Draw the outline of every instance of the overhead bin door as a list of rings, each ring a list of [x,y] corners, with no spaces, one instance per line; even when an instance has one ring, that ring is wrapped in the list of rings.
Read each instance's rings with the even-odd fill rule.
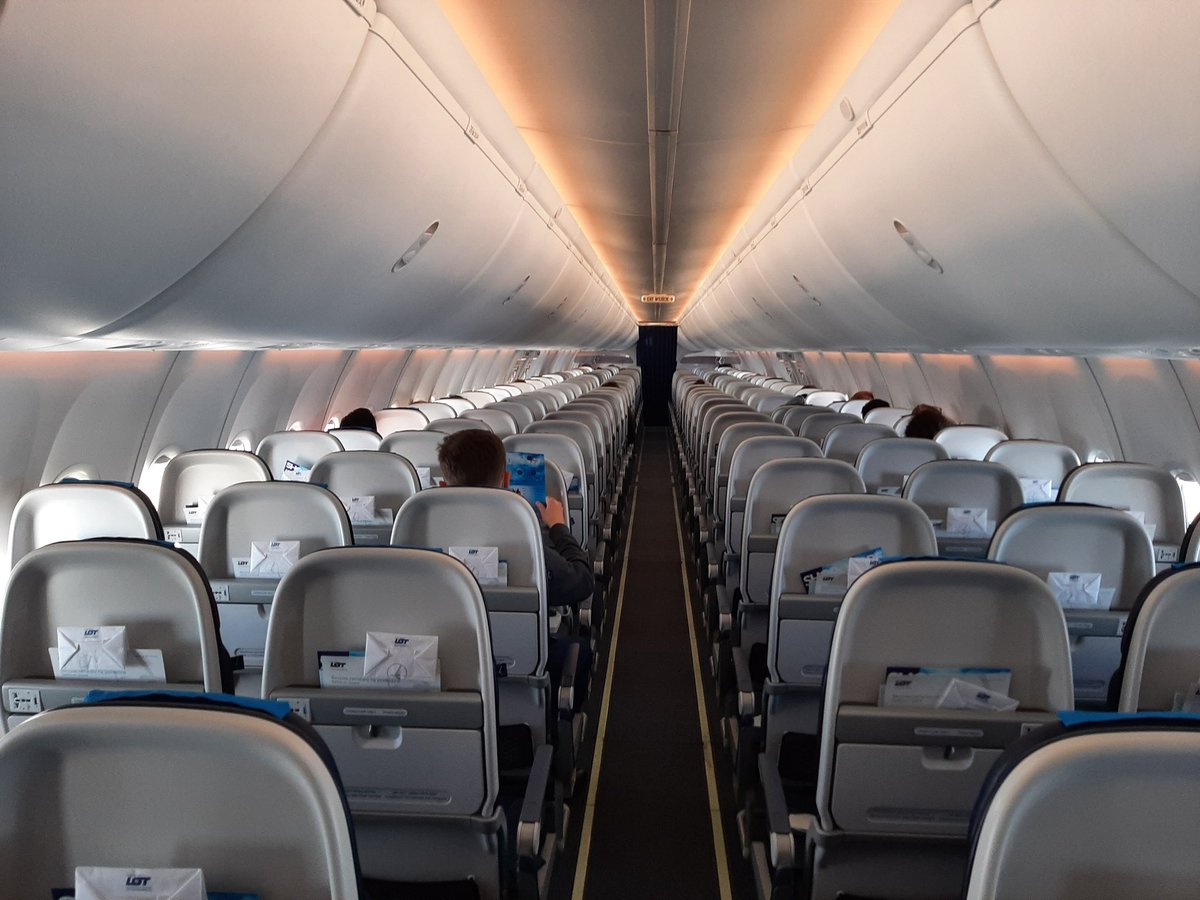
[[[8,335],[77,335],[110,323],[159,294],[208,257],[255,212],[299,160],[333,108],[359,56],[369,25],[342,0],[290,0],[286,5],[235,0],[178,0],[166,4],[125,0],[9,0],[0,16],[0,251],[0,318]]]

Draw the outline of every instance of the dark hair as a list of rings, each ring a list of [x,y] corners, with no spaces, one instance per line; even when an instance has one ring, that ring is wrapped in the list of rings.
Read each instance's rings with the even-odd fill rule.
[[[909,421],[905,431],[905,436],[910,437],[933,439],[940,430],[954,424],[953,420],[944,415],[941,408],[927,404],[918,404],[911,412]]]
[[[865,417],[871,411],[877,408],[886,408],[891,405],[886,401],[878,398],[874,398],[867,401],[863,406],[861,410],[862,416]]]
[[[339,428],[353,428],[364,429],[373,431],[377,430],[377,425],[376,420],[372,412],[368,408],[360,407],[349,412],[341,419]]]
[[[483,487],[498,487],[502,485],[506,464],[506,454],[502,440],[493,432],[480,429],[471,429],[448,434],[438,448],[438,460],[444,477],[448,485]]]
[[[875,399],[873,393],[868,390],[859,390],[852,394],[847,400],[867,400],[869,401]]]

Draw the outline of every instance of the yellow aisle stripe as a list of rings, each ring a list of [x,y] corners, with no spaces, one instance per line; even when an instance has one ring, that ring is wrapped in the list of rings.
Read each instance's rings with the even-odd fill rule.
[[[713,750],[701,677],[701,670],[693,621],[693,604],[690,580],[688,576],[682,532],[678,514],[675,518],[680,555],[681,576],[684,584],[685,617],[687,622],[699,722],[703,747],[710,816],[717,870],[719,893],[721,900],[732,900],[722,816],[716,783]],[[676,510],[680,508],[673,483],[672,495]]]
[[[628,566],[629,553],[636,510],[638,488],[635,484],[626,531],[626,537],[622,570],[613,619],[612,634],[608,649],[605,683],[589,783],[586,807],[573,885],[572,900],[583,900],[595,809],[595,803],[605,739],[610,704],[614,670]]]

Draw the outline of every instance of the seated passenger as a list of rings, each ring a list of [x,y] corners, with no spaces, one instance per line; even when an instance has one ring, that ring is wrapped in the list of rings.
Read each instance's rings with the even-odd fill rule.
[[[873,392],[866,390],[859,390],[852,394],[847,401],[866,400],[874,400],[875,398]]]
[[[572,536],[561,501],[554,497],[548,497],[545,504],[537,503],[536,508],[542,528],[547,586],[547,605],[553,607],[568,606],[576,609],[580,602],[592,596],[594,579],[590,557]],[[438,448],[438,459],[443,475],[443,483],[448,486],[508,488],[509,476],[506,466],[506,453],[502,440],[493,432],[474,429],[448,434]],[[578,672],[585,676],[575,689],[575,710],[581,709],[586,696],[586,675],[591,669],[591,649],[588,641],[578,639],[558,640],[551,634],[548,665],[556,696],[563,666],[571,643],[579,643]]]
[[[869,412],[877,408],[887,408],[891,405],[887,401],[876,398],[871,398],[862,406],[861,413],[864,419]]]
[[[943,414],[941,408],[927,404],[919,404],[912,409],[910,420],[906,428],[905,436],[918,438],[933,439],[940,430],[955,424],[953,420]]]
[[[344,428],[355,428],[373,431],[377,431],[377,425],[376,420],[372,412],[368,408],[360,407],[349,412],[341,419],[339,427]]]

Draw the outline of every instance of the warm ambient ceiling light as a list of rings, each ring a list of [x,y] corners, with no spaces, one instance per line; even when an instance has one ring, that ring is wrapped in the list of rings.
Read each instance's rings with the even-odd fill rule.
[[[584,137],[572,123],[572,111],[589,102],[615,113],[595,121],[620,123],[626,120],[615,112],[634,114],[620,104],[633,98],[606,96],[599,86],[592,97],[580,97],[566,114],[556,107],[556,90],[570,78],[547,79],[538,64],[548,56],[538,49],[567,42],[556,30],[574,27],[586,8],[547,0],[516,0],[501,5],[490,0],[438,0],[439,5],[580,227],[599,260],[630,304],[637,295],[625,290],[625,283],[643,281],[638,272],[612,263],[621,261],[615,249],[641,239],[639,216],[628,212],[628,232],[605,234],[603,219],[592,212],[614,208],[636,212],[645,210],[644,178],[624,179],[638,193],[612,191],[621,178],[597,179],[591,155],[597,147],[627,143],[615,126],[610,134],[593,131]],[[837,102],[847,78],[898,6],[899,0],[826,0],[805,6],[807,26],[785,37],[803,48],[802,60],[788,78],[789,91],[779,96],[770,134],[759,131],[735,137],[754,151],[743,155],[752,165],[722,174],[737,202],[722,201],[693,213],[698,223],[692,227],[681,210],[673,210],[672,219],[681,218],[676,232],[705,233],[710,227],[718,238],[703,240],[707,256],[672,281],[682,301],[670,310],[675,317],[684,313],[699,285],[703,284],[779,174],[785,168],[825,109]],[[728,151],[731,141],[706,142],[701,124],[681,119],[678,140],[690,155],[713,143],[721,144],[716,160]],[[721,60],[705,59],[712,49],[688,38],[687,70],[695,76]],[[622,5],[620,15],[628,17],[630,35],[642,23],[642,4]],[[578,67],[565,75],[581,77],[593,59],[584,53]],[[606,5],[599,15],[616,16]]]

